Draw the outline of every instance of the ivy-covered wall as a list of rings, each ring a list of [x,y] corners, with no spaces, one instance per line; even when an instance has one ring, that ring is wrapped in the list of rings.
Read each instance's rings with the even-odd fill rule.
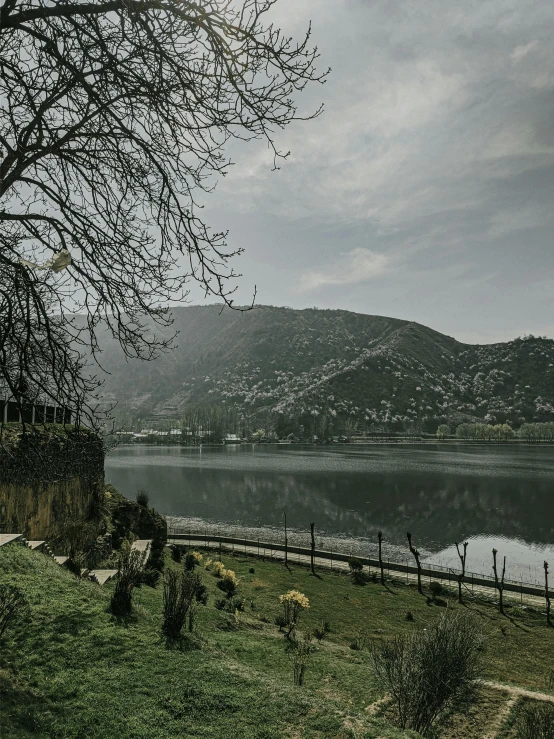
[[[66,427],[56,425],[35,428],[23,434],[18,424],[3,426],[0,444],[0,530],[5,533],[22,533],[29,539],[43,539],[53,542],[61,540],[69,524],[89,522],[91,537],[96,535],[95,526],[100,527],[104,492],[104,446],[101,438],[87,431],[77,432]]]

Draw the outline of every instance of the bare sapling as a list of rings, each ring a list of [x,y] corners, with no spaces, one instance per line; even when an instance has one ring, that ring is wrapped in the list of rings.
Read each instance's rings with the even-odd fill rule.
[[[463,601],[462,596],[462,585],[465,575],[465,571],[467,552],[468,542],[463,542],[463,555],[461,554],[458,542],[455,542],[456,547],[458,555],[460,559],[462,568],[460,573],[458,576],[458,600],[461,605]]]
[[[497,556],[497,549],[492,549],[493,557],[493,568],[495,580],[495,586],[499,593],[499,609],[500,613],[504,615],[503,596],[504,585],[504,581],[506,566],[506,558],[504,555],[502,575],[500,579],[498,578],[497,563],[496,554]]]
[[[286,510],[283,509],[284,523],[284,541],[285,545],[284,554],[284,563],[287,568],[288,565],[288,549],[287,526],[287,521]]]
[[[418,593],[423,594],[421,579],[421,572],[420,553],[417,549],[413,547],[412,542],[412,536],[410,532],[407,532],[407,537],[410,551],[414,557],[416,562],[417,567],[418,587]]]
[[[551,602],[549,592],[548,572],[549,570],[548,563],[544,560],[545,582],[545,592],[546,608],[546,612],[547,622],[548,626],[552,626],[551,617]]]
[[[310,565],[311,573],[315,575],[315,543],[314,528],[315,524],[310,522],[311,540]]]
[[[384,573],[382,557],[382,542],[383,536],[381,530],[378,533],[378,537],[379,553],[378,553],[380,572],[380,580],[382,585],[384,585]]]

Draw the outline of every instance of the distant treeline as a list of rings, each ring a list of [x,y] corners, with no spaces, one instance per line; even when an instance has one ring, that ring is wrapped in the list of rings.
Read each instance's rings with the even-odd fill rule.
[[[454,429],[446,424],[440,425],[437,431],[437,438],[444,439],[454,436],[462,440],[483,441],[506,441],[517,437],[528,442],[554,442],[554,422],[538,423],[524,423],[517,431],[507,424],[465,423],[457,425]]]

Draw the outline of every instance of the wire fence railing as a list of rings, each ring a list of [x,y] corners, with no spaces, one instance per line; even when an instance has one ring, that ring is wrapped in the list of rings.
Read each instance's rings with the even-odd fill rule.
[[[192,544],[202,543],[208,548],[229,550],[235,553],[253,554],[263,558],[283,559],[286,551],[287,557],[290,561],[305,564],[313,554],[316,563],[332,568],[343,569],[348,568],[348,560],[355,555],[371,571],[378,573],[381,569],[390,576],[405,576],[407,580],[418,575],[418,568],[407,560],[403,561],[386,558],[365,557],[353,552],[342,549],[322,549],[317,547],[312,551],[311,547],[300,546],[294,541],[289,540],[287,544],[275,537],[253,538],[246,538],[238,536],[228,536],[207,528],[203,530],[170,526],[168,530],[168,539],[174,543]],[[424,580],[440,582],[457,586],[461,571],[451,567],[445,567],[425,560],[421,566],[419,573]],[[505,578],[503,586],[504,591],[517,594],[544,597],[545,589],[536,583]],[[464,587],[474,592],[476,588],[496,589],[495,579],[482,573],[466,571],[463,580]]]

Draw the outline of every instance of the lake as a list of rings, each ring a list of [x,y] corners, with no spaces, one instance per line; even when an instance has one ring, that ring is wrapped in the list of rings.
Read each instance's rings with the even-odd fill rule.
[[[231,532],[243,531],[248,537],[282,539],[283,512],[285,508],[292,542],[308,545],[307,533],[311,520],[316,523],[317,545],[367,555],[376,551],[376,531],[383,531],[386,556],[393,560],[407,560],[406,531],[411,531],[415,545],[430,562],[456,567],[458,563],[454,542],[469,541],[467,570],[490,574],[493,546],[507,559],[507,577],[530,582],[542,582],[545,558],[554,570],[554,448],[537,446],[441,445],[382,445],[367,446],[304,447],[287,445],[243,445],[220,447],[175,447],[121,446],[110,452],[106,460],[106,480],[131,499],[141,487],[150,492],[150,504],[183,529]]]

